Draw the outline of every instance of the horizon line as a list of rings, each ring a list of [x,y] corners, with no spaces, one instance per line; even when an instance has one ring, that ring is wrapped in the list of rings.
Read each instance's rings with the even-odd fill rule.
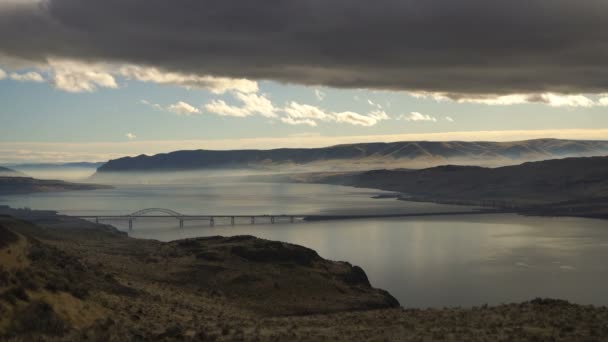
[[[498,142],[503,143],[545,139],[566,140],[608,141],[608,129],[546,129],[542,130],[519,130],[473,131],[368,135],[352,136],[325,136],[314,133],[303,133],[280,137],[268,137],[225,139],[142,140],[103,142],[42,142],[28,141],[2,142],[0,148],[0,164],[96,162],[104,162],[113,159],[131,156],[160,154],[186,150],[269,150],[281,148],[317,148],[368,143],[425,142]]]

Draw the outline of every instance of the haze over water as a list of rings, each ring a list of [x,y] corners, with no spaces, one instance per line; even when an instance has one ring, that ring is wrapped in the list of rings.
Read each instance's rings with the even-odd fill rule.
[[[356,220],[272,225],[265,223],[250,225],[248,221],[232,227],[221,221],[213,229],[205,222],[187,222],[185,228],[180,230],[176,219],[141,219],[136,221],[132,236],[166,241],[191,237],[221,235],[249,235],[299,244],[316,250],[322,257],[334,260],[345,260],[364,268],[373,286],[388,290],[406,307],[469,306],[523,301],[538,297],[560,298],[583,304],[607,305],[605,286],[608,282],[608,232],[603,221],[587,219],[526,217],[506,214],[390,219]],[[108,190],[15,196],[5,197],[0,203],[13,206],[55,210],[74,215],[123,215],[145,208],[158,207],[172,209],[185,214],[344,214],[463,211],[475,208],[398,201],[393,199],[371,199],[382,191],[325,185],[246,183],[220,183],[204,185],[130,185]],[[126,231],[126,222],[107,222]]]

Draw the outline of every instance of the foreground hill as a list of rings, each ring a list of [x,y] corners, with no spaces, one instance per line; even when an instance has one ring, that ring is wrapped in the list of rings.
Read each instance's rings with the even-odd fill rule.
[[[546,212],[587,216],[608,217],[608,157],[591,157],[587,158],[570,158],[526,163],[519,165],[494,168],[488,168],[469,166],[443,166],[419,170],[378,170],[365,172],[342,174],[320,174],[292,176],[295,181],[326,183],[380,189],[402,193],[404,198],[416,200],[522,208],[532,208]]]
[[[116,172],[149,172],[231,168],[269,167],[278,165],[291,166],[311,165],[334,169],[368,169],[372,166],[379,167],[406,167],[415,168],[441,165],[449,163],[483,165],[508,165],[526,161],[551,159],[572,156],[595,156],[608,154],[608,141],[585,141],[541,139],[515,142],[418,142],[370,143],[334,146],[325,148],[297,149],[211,151],[207,150],[180,151],[152,156],[141,155],[136,157],[127,157],[109,161],[98,169],[98,174]]]
[[[110,227],[60,216],[36,219],[36,212],[5,209],[0,215],[0,340],[7,341],[396,341],[603,341],[608,338],[608,309],[574,305],[559,300],[542,300],[491,307],[440,309],[402,309],[388,293],[371,288],[363,270],[347,263],[324,260],[313,251],[303,247],[244,236],[227,238],[221,237],[194,239],[165,243],[156,241],[131,239]],[[20,220],[2,214],[16,215]],[[36,224],[22,220],[31,218]]]
[[[156,241],[132,239],[112,228],[66,217],[40,217],[37,212],[12,210],[4,207],[3,212],[40,222],[42,226],[0,215],[0,309],[0,341],[12,336],[34,341],[42,335],[70,340],[118,341],[141,340],[180,340],[197,335],[197,340],[207,340],[206,335],[224,336],[225,340],[232,340],[245,329],[257,330],[256,334],[263,334],[257,320],[268,318],[380,309],[399,308],[399,303],[387,292],[372,288],[364,271],[345,262],[336,262],[323,259],[314,251],[300,246],[258,239],[250,236],[200,238],[166,243]]]
[[[73,183],[56,180],[42,180],[26,177],[8,177],[0,176],[0,195],[24,194],[42,192],[58,192],[80,190],[90,190],[110,188],[109,186],[93,184],[85,184]]]

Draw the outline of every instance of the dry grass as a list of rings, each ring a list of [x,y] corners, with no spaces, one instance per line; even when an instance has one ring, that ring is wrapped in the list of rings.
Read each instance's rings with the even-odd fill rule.
[[[0,224],[12,224],[20,233],[28,236],[29,263],[25,269],[10,271],[10,286],[0,294],[0,340],[17,341],[144,341],[361,341],[608,341],[608,309],[568,304],[562,301],[538,300],[526,303],[468,309],[423,310],[392,308],[385,301],[383,309],[369,310],[388,298],[370,287],[364,273],[348,264],[325,261],[313,251],[290,245],[247,237],[199,239],[168,243],[130,239],[109,229],[85,225],[79,229],[58,221],[52,229],[44,231],[23,222],[0,219]]]

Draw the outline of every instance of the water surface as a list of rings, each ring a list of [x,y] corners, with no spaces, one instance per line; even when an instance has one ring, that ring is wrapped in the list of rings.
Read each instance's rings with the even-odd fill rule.
[[[389,290],[405,307],[469,306],[523,301],[538,297],[560,298],[583,304],[608,305],[606,290],[608,279],[608,225],[606,221],[589,219],[524,217],[510,214],[483,215],[337,221],[288,224],[240,224],[234,227],[221,224],[210,228],[206,222],[187,222],[185,229],[179,229],[176,219],[137,219],[132,236],[166,241],[201,236],[245,234],[304,245],[315,250],[323,257],[334,260],[345,260],[364,268],[374,286]],[[34,209],[57,209],[69,214],[127,214],[143,208],[164,207],[188,214],[348,214],[475,210],[466,207],[407,202],[390,199],[371,199],[381,191],[322,185],[242,183],[236,184],[150,186],[126,186],[110,190],[6,197],[2,202],[15,207],[30,207]],[[119,228],[127,230],[125,222],[111,222]]]

